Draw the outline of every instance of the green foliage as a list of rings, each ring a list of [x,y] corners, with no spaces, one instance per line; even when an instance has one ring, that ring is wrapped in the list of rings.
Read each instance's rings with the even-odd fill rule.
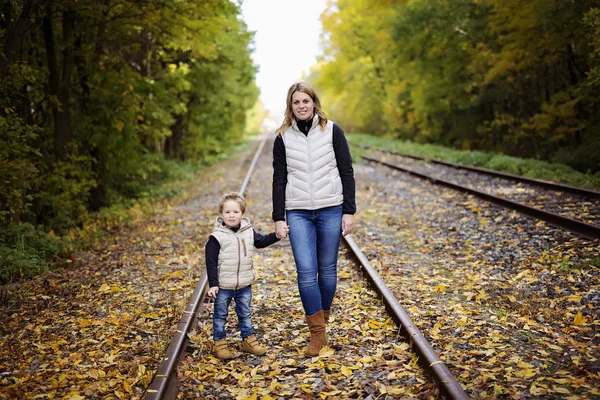
[[[43,223],[58,234],[63,234],[69,229],[85,222],[88,212],[89,192],[97,184],[91,173],[91,158],[83,156],[71,156],[68,160],[56,162],[53,166],[52,173],[44,174],[44,180],[40,185],[39,191],[34,194],[36,205],[41,212],[38,214],[43,215]]]
[[[30,224],[17,224],[6,227],[0,229],[0,283],[5,283],[15,279],[29,278],[47,269],[51,262],[59,257],[64,257],[70,254],[71,248],[66,242],[51,234],[48,234]]]
[[[597,93],[598,88],[600,88],[600,7],[593,7],[584,15],[584,22],[587,29],[586,35],[590,48],[590,59],[591,65],[588,77],[588,87]]]
[[[2,8],[3,23],[0,28],[0,192],[0,226],[29,222],[62,236],[78,230],[86,231],[86,225],[108,227],[111,222],[96,224],[96,220],[116,222],[136,204],[176,193],[170,182],[190,175],[197,166],[245,139],[247,113],[258,100],[258,90],[254,81],[256,70],[251,58],[252,34],[241,20],[239,3],[218,0],[159,2],[141,2],[133,14],[130,2],[118,0],[109,2],[60,0],[38,7],[30,1],[6,3]],[[28,262],[35,265],[38,256],[31,255]],[[46,263],[44,256],[39,256],[39,263]],[[97,211],[112,214],[98,216]]]
[[[152,153],[147,153],[141,159],[140,167],[130,177],[124,176],[121,183],[115,186],[115,203],[126,203],[128,199],[152,198],[157,199],[169,195],[174,194],[169,187],[172,183],[190,179],[197,168],[194,163],[167,159],[158,154]]]
[[[324,13],[321,18],[325,29],[329,31],[328,41],[324,42],[325,61],[320,63],[320,70],[312,72],[308,78],[319,90],[324,109],[330,118],[347,130],[376,132],[382,134],[388,129],[388,121],[397,117],[393,101],[389,98],[394,95],[397,72],[390,69],[391,61],[394,57],[389,50],[392,42],[389,34],[386,30],[386,21],[394,18],[394,14],[389,12],[387,1],[338,1],[335,8]]]
[[[552,159],[554,162],[561,163],[571,166],[579,171],[585,171],[588,173],[593,173],[593,171],[599,171],[594,174],[600,174],[600,124],[591,127],[584,133],[584,137],[581,145],[577,145],[566,149],[562,152],[556,153]]]
[[[263,123],[268,116],[268,111],[264,109],[263,104],[259,101],[257,101],[252,109],[247,112],[247,116],[246,133],[250,135],[258,134],[264,131]]]
[[[36,165],[41,157],[35,146],[38,130],[35,126],[28,126],[9,109],[7,113],[4,116],[0,115],[0,155],[0,226],[7,224],[13,219],[19,219],[22,214],[28,212],[31,206],[32,200],[31,192],[35,187],[39,172]]]
[[[359,0],[335,2],[322,16],[324,35],[324,57],[312,76],[321,91],[326,110],[348,131],[363,132],[422,143],[434,143],[467,150],[481,150],[543,160],[560,160],[581,171],[600,171],[597,150],[589,144],[597,140],[600,110],[598,95],[600,87],[600,13],[597,1],[493,0],[418,0],[405,2]]]

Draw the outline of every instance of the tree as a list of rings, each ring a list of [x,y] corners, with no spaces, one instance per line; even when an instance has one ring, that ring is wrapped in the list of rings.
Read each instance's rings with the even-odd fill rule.
[[[164,157],[200,162],[205,155],[224,150],[243,136],[246,112],[254,106],[259,93],[253,80],[256,70],[250,58],[252,35],[240,19],[240,9],[236,3],[222,0],[158,0],[48,0],[2,1],[0,27],[0,126],[10,126],[9,134],[2,138],[5,151],[1,155],[0,176],[21,176],[30,178],[27,184],[13,180],[0,197],[9,204],[0,207],[2,215],[47,226],[60,233],[84,221],[88,212],[100,209],[123,197],[129,198],[143,196],[147,186],[163,173]]]

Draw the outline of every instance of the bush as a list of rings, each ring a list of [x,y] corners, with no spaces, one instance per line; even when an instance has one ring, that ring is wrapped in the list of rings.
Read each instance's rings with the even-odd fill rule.
[[[71,155],[67,160],[55,162],[51,171],[47,171],[42,177],[44,182],[40,184],[40,189],[34,196],[36,203],[36,218],[30,218],[29,222],[39,222],[59,235],[63,234],[75,226],[80,226],[88,216],[89,193],[96,184],[92,170],[92,159],[88,156]]]
[[[600,172],[600,123],[598,123],[593,127],[594,133],[588,132],[585,136],[582,145],[569,149],[565,149],[556,153],[553,157],[553,161],[568,165],[577,170],[584,173],[596,173]]]
[[[35,166],[39,156],[33,145],[37,140],[38,128],[25,125],[22,119],[9,111],[5,116],[0,115],[0,172],[0,223],[6,223],[13,219],[19,219],[23,213],[27,213],[31,205],[31,198],[30,193],[34,188],[39,178],[39,172]]]
[[[71,250],[69,246],[64,241],[29,224],[20,224],[0,228],[0,283],[6,283],[15,279],[20,279],[29,278],[43,271],[47,270],[51,263],[59,257],[63,257],[69,254]]]
[[[194,172],[197,168],[197,165],[191,162],[186,162],[178,160],[168,159],[159,154],[153,153],[147,153],[142,157],[138,168],[126,174],[115,174],[111,179],[113,183],[110,191],[111,195],[111,204],[124,202],[127,199],[138,199],[167,196],[172,195],[167,188],[172,183],[189,179],[193,176]]]
[[[499,156],[492,157],[486,167],[495,170],[504,172],[515,175],[524,175],[527,171],[524,170],[522,163],[518,158],[509,156],[501,155],[497,155]]]

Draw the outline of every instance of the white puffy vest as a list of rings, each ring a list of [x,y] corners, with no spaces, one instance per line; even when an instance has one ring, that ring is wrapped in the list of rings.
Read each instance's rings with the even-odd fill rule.
[[[223,225],[223,219],[219,216],[216,221],[212,235],[217,239],[220,245],[220,250],[218,260],[218,267],[219,287],[223,289],[235,290],[243,288],[250,285],[254,282],[255,276],[253,265],[254,243],[254,233],[249,220],[245,218],[242,219],[240,229],[236,232]]]
[[[286,152],[287,172],[287,182],[285,194],[285,206],[286,210],[299,209],[313,210],[343,204],[343,189],[333,147],[333,121],[328,121],[324,130],[319,126],[319,117],[315,115],[310,132],[306,135],[298,130],[296,121],[282,134]]]

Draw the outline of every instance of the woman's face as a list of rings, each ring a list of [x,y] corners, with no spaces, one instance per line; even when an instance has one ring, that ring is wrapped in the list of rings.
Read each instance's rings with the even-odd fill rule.
[[[314,102],[310,96],[303,92],[297,91],[292,94],[292,109],[293,113],[297,120],[308,120],[313,117],[314,109]]]

